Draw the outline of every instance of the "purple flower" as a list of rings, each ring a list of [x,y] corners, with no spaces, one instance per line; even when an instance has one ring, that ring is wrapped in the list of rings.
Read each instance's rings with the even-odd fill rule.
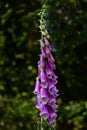
[[[57,116],[58,115],[54,112],[56,111],[52,111],[51,110],[50,115],[51,120],[55,120]]]
[[[40,92],[41,100],[44,104],[47,104],[49,99],[47,90],[45,88],[41,88]]]
[[[50,46],[49,42],[46,38],[45,41],[46,46]]]
[[[54,96],[55,98],[59,96],[58,92],[57,94],[56,92]]]
[[[51,63],[55,62],[55,60],[53,56],[51,55],[53,54],[50,54],[48,60],[48,62],[52,62]]]
[[[45,50],[46,54],[47,57],[51,52],[49,48],[49,46],[46,46]]]
[[[45,46],[45,44],[41,39],[40,44],[41,48],[44,48]]]
[[[40,67],[44,68],[45,64],[45,62],[43,56],[40,56]]]
[[[41,107],[40,112],[41,110],[40,116],[42,116],[45,120],[48,119],[49,115],[48,109],[47,105],[43,105],[42,103]]]
[[[54,91],[55,87],[54,86],[50,86],[48,89],[49,93],[52,95],[54,95],[55,92]]]
[[[41,89],[40,85],[40,81],[37,79],[35,84],[35,88],[33,92],[35,94],[39,94],[40,92],[40,87]]]
[[[51,82],[55,85],[56,85],[58,81],[56,77],[55,78],[54,73],[51,80]]]
[[[59,94],[57,89],[56,86],[57,81],[58,83],[57,77],[54,72],[54,69],[56,69],[55,60],[51,53],[51,49],[52,50],[48,40],[46,38],[44,41],[40,41],[41,50],[41,54],[40,59],[38,66],[38,79],[36,80],[34,92],[33,93],[37,95],[36,100],[36,108],[39,109],[40,113],[40,116],[44,119],[48,121],[50,125],[52,125],[56,122],[57,114],[56,115],[57,110],[56,110],[58,106],[56,103],[56,98]]]
[[[49,116],[48,120],[50,124],[53,124],[56,120],[57,115],[55,111],[54,111],[52,107],[48,106],[50,108],[48,108],[50,116]]]
[[[53,110],[56,112],[56,110],[58,107],[58,105],[56,103],[52,105]]]
[[[56,64],[55,66],[54,62],[49,62],[49,67],[52,69],[56,69]]]
[[[51,79],[53,75],[53,71],[51,69],[48,65],[47,63],[46,66],[46,71],[45,69],[47,77],[50,79]]]
[[[50,116],[48,119],[48,123],[49,121],[50,125],[53,125],[56,121],[56,119],[53,120],[53,118],[52,120]]]
[[[40,74],[41,84],[42,87],[47,88],[48,84],[47,81],[46,76],[43,70],[42,70]]]
[[[36,100],[36,108],[40,110],[41,104],[41,102],[40,95],[37,95]]]
[[[49,48],[50,52],[52,51],[49,41],[46,39],[45,40],[45,45]]]
[[[46,57],[47,56],[46,53],[45,49],[41,49],[41,53],[43,57]]]
[[[38,64],[38,75],[40,78],[40,64]]]
[[[51,106],[55,104],[56,103],[56,99],[54,98],[55,97],[49,94],[49,105],[51,105]]]
[[[53,78],[55,79],[59,78],[54,74],[53,73]]]

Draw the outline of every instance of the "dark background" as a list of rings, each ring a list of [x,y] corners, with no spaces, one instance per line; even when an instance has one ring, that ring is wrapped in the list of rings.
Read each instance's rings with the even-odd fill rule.
[[[39,119],[39,114],[35,106],[35,97],[33,94],[35,79],[37,75],[37,61],[39,60],[39,56],[40,51],[39,44],[40,34],[38,26],[39,26],[38,18],[37,14],[43,3],[46,3],[49,7],[47,14],[47,29],[51,37],[50,42],[53,49],[53,54],[56,60],[57,71],[55,72],[58,76],[59,81],[57,87],[59,90],[60,95],[57,101],[59,105],[57,123],[56,130],[87,130],[87,85],[86,87],[87,81],[87,54],[86,56],[87,50],[87,0],[48,0],[43,1],[37,0],[0,0],[0,130],[37,130],[37,119]],[[46,125],[44,125],[45,129],[48,129]]]

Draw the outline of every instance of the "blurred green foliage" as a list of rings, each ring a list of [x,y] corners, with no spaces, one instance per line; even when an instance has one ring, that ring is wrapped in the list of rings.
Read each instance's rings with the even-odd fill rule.
[[[40,35],[38,27],[39,24],[38,21],[37,11],[41,8],[41,4],[40,0],[14,0],[16,1],[10,0],[1,0],[0,3],[0,130],[36,130],[37,128],[38,112],[35,107],[35,97],[32,93],[34,89],[34,82],[37,75],[37,62],[39,58],[38,54],[40,53],[39,44],[38,40],[40,39]],[[52,46],[53,50],[53,54],[56,59],[56,63],[57,67],[56,73],[59,77],[59,82],[57,86],[60,91],[60,96],[57,101],[59,105],[58,112],[57,129],[62,130],[87,130],[87,86],[86,88],[87,80],[87,57],[86,53],[87,41],[87,7],[87,1],[85,0],[79,1],[81,0],[62,0],[58,1],[54,0],[46,0],[41,2],[43,3],[46,2],[49,6],[47,14],[47,29],[51,37],[50,42]]]

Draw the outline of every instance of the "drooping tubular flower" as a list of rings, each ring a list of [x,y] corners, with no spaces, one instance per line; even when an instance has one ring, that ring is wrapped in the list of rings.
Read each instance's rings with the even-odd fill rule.
[[[47,39],[46,37],[45,39],[40,41],[40,46],[41,50],[40,59],[38,66],[38,78],[36,79],[35,88],[33,93],[36,94],[37,98],[36,96],[36,108],[38,108],[40,112],[40,116],[44,119],[47,120],[50,125],[53,125],[56,121],[57,116],[56,109],[58,105],[56,103],[56,99],[59,94],[58,95],[58,91],[56,87],[56,83],[58,82],[57,77],[54,72],[54,69],[56,69],[55,60],[52,54],[51,53],[52,49],[48,40]]]

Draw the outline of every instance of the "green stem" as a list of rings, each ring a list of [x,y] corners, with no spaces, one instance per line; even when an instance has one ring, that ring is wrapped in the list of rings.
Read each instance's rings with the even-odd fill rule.
[[[39,19],[40,23],[40,29],[41,35],[41,39],[44,40],[44,39],[46,36],[45,37],[46,33],[45,35],[46,31],[46,20],[45,19],[46,17],[47,5],[43,4],[42,8],[40,12],[38,14],[40,17],[40,21]]]
[[[43,130],[43,125],[42,127],[43,121],[42,116],[41,118],[41,130]]]

